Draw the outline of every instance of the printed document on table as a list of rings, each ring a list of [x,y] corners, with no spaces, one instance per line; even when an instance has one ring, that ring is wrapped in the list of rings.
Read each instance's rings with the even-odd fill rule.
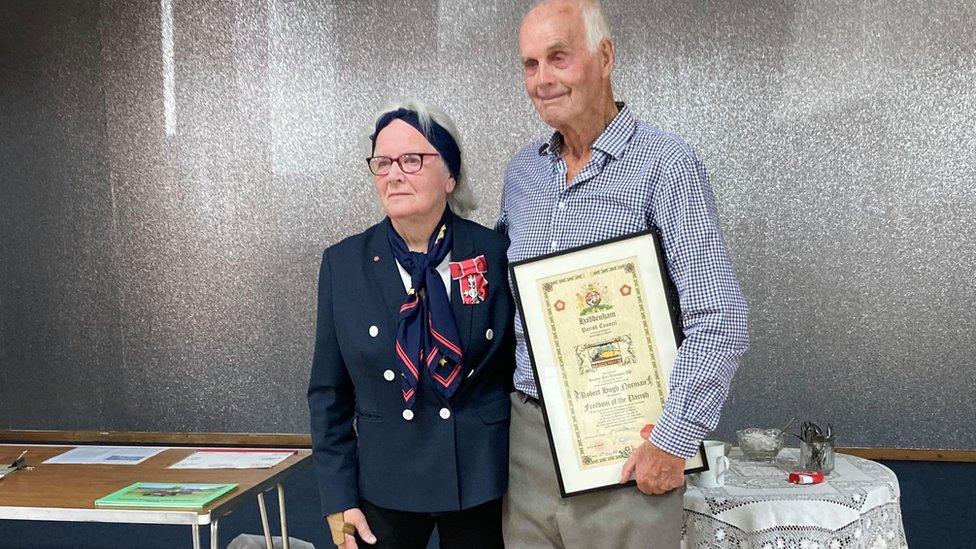
[[[296,452],[289,450],[283,451],[263,450],[201,450],[168,467],[174,469],[241,469],[272,468],[280,463]]]
[[[97,464],[120,465],[138,465],[147,459],[165,451],[167,447],[137,447],[115,446],[81,446],[48,459],[42,463],[49,464]]]

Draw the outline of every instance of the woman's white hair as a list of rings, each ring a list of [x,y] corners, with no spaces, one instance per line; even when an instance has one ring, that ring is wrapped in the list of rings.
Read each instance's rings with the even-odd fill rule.
[[[447,131],[456,142],[462,158],[462,162],[455,180],[455,188],[447,197],[448,204],[453,212],[459,216],[466,217],[477,208],[477,202],[471,189],[468,184],[464,166],[462,144],[459,133],[452,119],[442,110],[435,106],[427,104],[413,98],[407,98],[390,102],[376,114],[369,129],[369,136],[375,131],[376,124],[386,113],[402,109],[410,110],[416,112],[424,134],[429,134],[432,121]],[[372,142],[367,136],[366,142],[367,154],[373,155]]]

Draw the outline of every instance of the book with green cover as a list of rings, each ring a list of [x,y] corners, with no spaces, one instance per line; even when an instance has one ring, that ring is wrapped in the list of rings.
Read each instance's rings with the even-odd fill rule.
[[[145,507],[200,508],[238,487],[237,484],[164,483],[138,482],[98,499],[95,503],[96,507]]]

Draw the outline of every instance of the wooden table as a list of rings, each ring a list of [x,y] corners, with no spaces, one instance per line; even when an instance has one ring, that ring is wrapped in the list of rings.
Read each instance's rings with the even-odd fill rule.
[[[204,447],[170,447],[138,465],[89,465],[45,464],[41,462],[75,447],[67,446],[0,444],[0,463],[8,464],[27,449],[26,464],[33,469],[18,470],[0,480],[0,519],[54,521],[188,525],[192,528],[194,549],[200,549],[200,525],[210,525],[211,548],[216,549],[219,520],[248,498],[257,496],[267,547],[272,547],[263,492],[277,488],[283,544],[288,547],[283,481],[289,475],[310,463],[311,450],[301,449],[276,467],[265,469],[219,469],[195,470],[166,468]],[[123,508],[97,508],[93,501],[136,482],[236,483],[238,488],[200,509],[155,508],[149,509]]]

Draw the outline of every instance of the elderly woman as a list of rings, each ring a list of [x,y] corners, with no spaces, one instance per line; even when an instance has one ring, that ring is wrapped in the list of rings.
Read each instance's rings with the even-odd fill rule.
[[[509,396],[514,359],[513,306],[507,283],[506,237],[460,217],[473,203],[462,170],[460,145],[454,124],[441,111],[411,100],[384,110],[374,123],[367,162],[386,218],[360,234],[347,238],[325,250],[319,277],[316,343],[308,393],[313,453],[323,512],[340,547],[348,548],[364,542],[378,547],[425,548],[436,525],[442,548],[501,547],[501,498],[507,487]]]

